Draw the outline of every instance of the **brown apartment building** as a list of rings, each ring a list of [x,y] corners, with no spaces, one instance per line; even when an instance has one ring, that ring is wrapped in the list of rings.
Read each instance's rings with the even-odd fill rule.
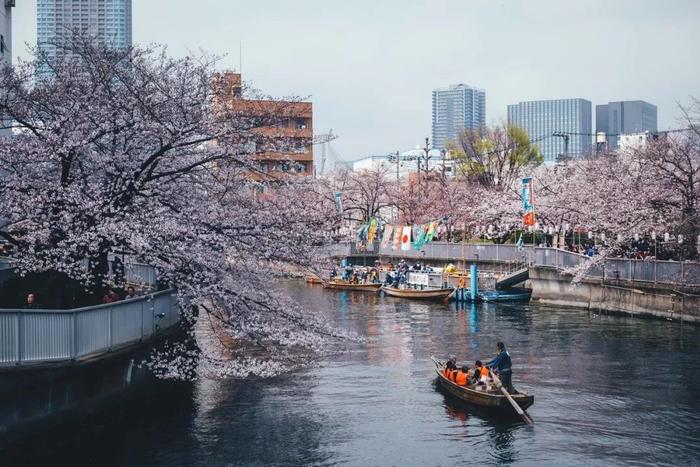
[[[243,97],[241,73],[226,71],[214,75],[213,84],[215,92],[228,109],[243,118],[248,117],[252,120],[258,119],[266,124],[255,128],[254,132],[260,136],[260,144],[255,148],[251,148],[256,164],[256,178],[277,178],[295,175],[312,176],[314,172],[313,161],[313,146],[312,103],[308,102],[247,99]]]

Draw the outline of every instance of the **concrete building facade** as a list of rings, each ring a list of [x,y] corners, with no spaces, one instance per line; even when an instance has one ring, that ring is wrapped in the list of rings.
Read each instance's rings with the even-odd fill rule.
[[[132,45],[132,0],[37,0],[37,44],[40,50],[52,58],[60,57],[66,52],[61,48],[65,38],[69,37],[75,32],[85,33],[114,48],[125,48]]]
[[[443,88],[435,89],[432,93],[432,137],[433,147],[437,149],[445,149],[445,144],[450,140],[454,141],[460,133],[466,129],[475,129],[485,126],[486,120],[485,90],[462,84],[458,84]]]
[[[546,163],[555,163],[560,156],[571,157],[579,157],[592,153],[592,103],[585,99],[573,98],[567,99],[528,101],[508,106],[508,124],[516,125],[524,130],[528,135],[531,141],[538,145]],[[566,135],[561,137],[552,136],[556,133]]]
[[[638,134],[646,132],[650,132],[654,133],[658,130],[657,125],[657,106],[644,101],[639,100],[635,101],[618,101],[596,106],[596,133],[605,133],[608,148],[612,150],[618,149],[620,145],[620,135],[631,134]]]
[[[259,133],[268,147],[250,147],[250,152],[257,163],[257,172],[253,174],[253,178],[270,179],[293,175],[311,176],[314,174],[313,153],[313,110],[311,102],[293,102],[247,99],[243,96],[241,74],[231,71],[225,71],[214,76],[212,85],[218,104],[244,119],[248,119],[252,122],[258,120],[270,122],[267,126],[255,127],[251,131]]]

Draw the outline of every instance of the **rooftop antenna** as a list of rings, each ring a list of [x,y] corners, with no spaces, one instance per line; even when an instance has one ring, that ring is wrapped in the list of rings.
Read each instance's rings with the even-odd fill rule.
[[[239,41],[239,73],[242,74],[242,41]]]

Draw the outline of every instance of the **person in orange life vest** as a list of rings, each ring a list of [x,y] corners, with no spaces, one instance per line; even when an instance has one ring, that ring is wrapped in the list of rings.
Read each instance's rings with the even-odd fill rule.
[[[457,369],[456,360],[456,356],[452,355],[450,358],[446,363],[443,373],[448,379],[452,380],[451,376],[453,371]]]
[[[489,372],[488,368],[484,366],[480,360],[475,361],[475,366],[474,373],[472,379],[472,384],[483,384],[489,381]]]
[[[466,386],[468,383],[468,367],[465,366],[460,369],[462,370],[458,370],[455,375],[454,380],[455,383],[461,386]]]

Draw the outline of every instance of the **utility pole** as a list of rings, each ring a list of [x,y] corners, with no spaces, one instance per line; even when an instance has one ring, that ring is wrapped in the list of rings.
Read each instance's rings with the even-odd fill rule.
[[[400,161],[399,152],[397,149],[395,156],[394,156],[396,159],[396,177],[397,187],[400,181],[400,170],[399,172],[400,165]]]
[[[406,161],[413,161],[415,160],[419,168],[420,164],[421,156],[412,155],[406,156],[401,156],[399,150],[394,154],[388,154],[387,158],[389,162],[396,162],[396,170],[397,192],[397,199],[396,203],[397,211],[397,222],[398,220],[399,205],[400,175],[399,168],[401,162]]]
[[[429,170],[429,139],[427,136],[425,139],[425,149],[424,147],[425,155],[425,168],[426,176]]]
[[[446,150],[444,149],[441,150],[442,168],[442,177],[443,181],[445,179],[446,169]]]
[[[559,137],[564,139],[564,159],[568,158],[568,154],[569,140],[570,137],[568,133],[558,131],[554,131],[552,135],[554,137]]]

